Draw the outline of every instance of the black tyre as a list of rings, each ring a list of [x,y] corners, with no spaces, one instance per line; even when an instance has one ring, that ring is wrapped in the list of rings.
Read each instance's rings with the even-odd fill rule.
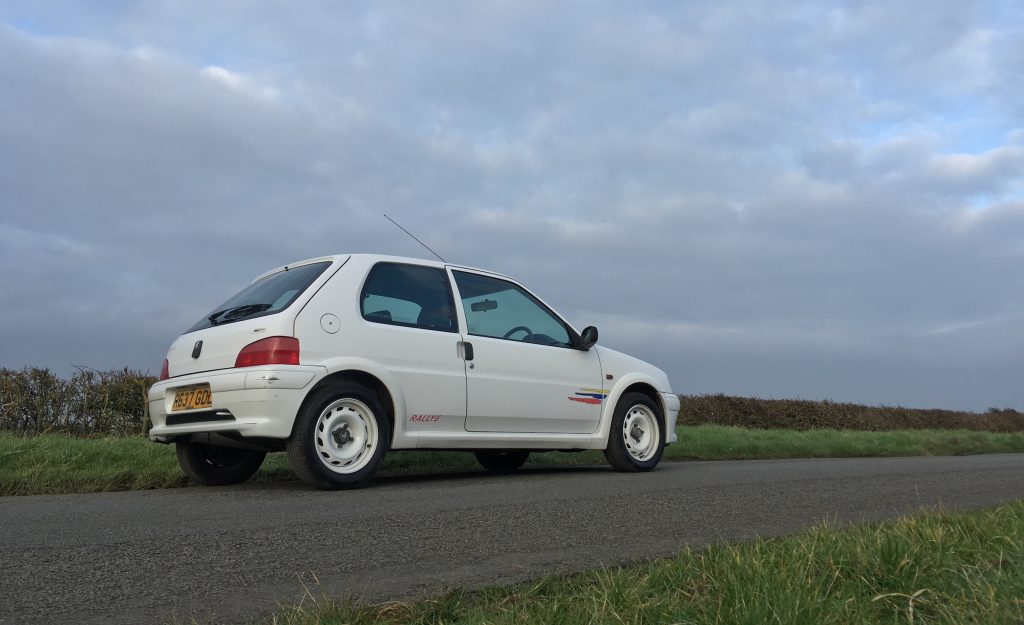
[[[290,467],[301,480],[312,486],[323,489],[357,488],[366,484],[378,469],[389,444],[390,426],[387,415],[374,393],[361,386],[348,384],[338,384],[324,387],[308,398],[298,415],[286,447]]]
[[[510,450],[480,450],[473,453],[477,460],[485,469],[498,474],[510,473],[521,467],[526,461],[530,455],[530,451]]]
[[[607,447],[604,451],[605,457],[615,470],[626,472],[639,472],[652,470],[659,462],[663,454],[665,443],[664,421],[660,406],[648,396],[638,393],[627,393],[621,397],[616,407],[612,420]]]
[[[266,456],[266,452],[187,442],[177,442],[176,447],[178,461],[184,473],[193,480],[205,485],[227,485],[241,483],[253,475],[262,464]]]

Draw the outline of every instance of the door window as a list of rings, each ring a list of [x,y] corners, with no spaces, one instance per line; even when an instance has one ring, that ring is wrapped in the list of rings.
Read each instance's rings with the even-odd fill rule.
[[[470,335],[489,337],[550,346],[571,347],[572,343],[569,332],[564,323],[530,294],[514,283],[483,275],[454,271],[454,277],[460,293]]]
[[[365,319],[372,322],[450,332],[457,332],[452,295],[447,276],[443,269],[438,268],[396,263],[379,263],[372,268],[364,286],[361,298],[361,313]]]

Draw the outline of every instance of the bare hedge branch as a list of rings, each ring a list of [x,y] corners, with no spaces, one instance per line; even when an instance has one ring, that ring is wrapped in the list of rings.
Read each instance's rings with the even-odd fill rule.
[[[47,369],[27,368],[20,370],[0,369],[0,429],[26,433],[59,432],[75,435],[123,435],[144,434],[148,429],[146,406],[146,392],[156,380],[153,376],[127,369],[99,371],[79,366],[69,379],[61,378]]]
[[[872,406],[824,401],[765,399],[718,395],[683,396],[679,422],[685,425],[713,424],[763,429],[786,429],[803,430],[828,428],[870,431],[883,431],[917,429],[961,429],[998,432],[1014,432],[1024,430],[1024,413],[1008,408],[1003,409],[991,408],[985,413],[931,409],[917,409],[883,406]]]

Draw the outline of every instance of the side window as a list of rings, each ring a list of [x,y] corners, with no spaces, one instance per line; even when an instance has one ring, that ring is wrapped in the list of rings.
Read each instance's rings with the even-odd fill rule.
[[[481,275],[455,271],[454,276],[459,289],[470,335],[482,336],[550,346],[571,347],[572,343],[569,333],[562,321],[522,288],[508,281]]]
[[[456,333],[457,326],[450,286],[444,269],[397,263],[378,263],[371,270],[363,288],[360,305],[363,318],[372,322]]]

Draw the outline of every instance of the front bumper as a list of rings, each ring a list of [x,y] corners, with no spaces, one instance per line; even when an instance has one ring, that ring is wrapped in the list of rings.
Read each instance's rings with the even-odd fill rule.
[[[681,403],[679,396],[671,393],[661,393],[663,404],[665,408],[666,430],[666,444],[675,443],[678,439],[676,432],[676,425]]]
[[[284,439],[290,436],[295,417],[311,385],[326,374],[326,368],[314,366],[277,366],[255,367],[206,372],[181,376],[159,382],[150,388],[148,396],[149,413],[152,424],[149,434],[150,439],[159,442],[170,442],[181,435],[201,433],[233,433],[245,437],[260,437]],[[208,408],[172,412],[171,407],[177,390],[199,384],[209,384],[212,396],[212,406]]]

